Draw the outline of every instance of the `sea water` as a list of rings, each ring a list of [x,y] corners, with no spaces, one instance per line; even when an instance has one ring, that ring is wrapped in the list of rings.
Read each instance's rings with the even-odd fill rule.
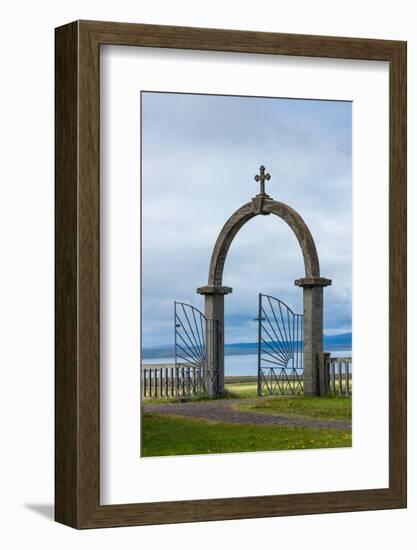
[[[236,355],[225,355],[225,376],[257,376],[258,362],[258,354],[238,354]],[[174,356],[169,358],[150,358],[141,360],[143,365],[150,365],[154,364],[172,366],[175,362]],[[352,350],[338,350],[331,353],[331,356],[338,357],[352,357]],[[262,367],[274,366],[273,364],[262,361]]]

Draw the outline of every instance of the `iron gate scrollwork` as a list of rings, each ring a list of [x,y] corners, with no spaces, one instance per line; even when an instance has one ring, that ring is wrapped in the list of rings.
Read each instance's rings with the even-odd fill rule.
[[[258,324],[258,396],[279,394],[283,395],[287,394],[294,395],[303,392],[303,374],[304,368],[303,315],[294,313],[285,303],[274,297],[259,293]]]
[[[217,394],[219,372],[217,368],[218,363],[217,359],[219,336],[219,323],[215,320],[207,319],[203,313],[190,304],[174,301],[175,330],[175,358],[176,396],[185,398],[202,395],[211,397]],[[207,341],[212,342],[211,346],[207,346]],[[215,332],[211,338],[211,331]]]

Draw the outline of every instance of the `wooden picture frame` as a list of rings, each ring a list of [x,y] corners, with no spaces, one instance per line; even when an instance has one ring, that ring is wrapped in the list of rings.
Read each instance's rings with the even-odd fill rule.
[[[55,469],[55,520],[75,528],[91,528],[308,514],[401,508],[406,507],[406,42],[393,41],[148,25],[85,21],[77,21],[56,29],[56,265]],[[298,494],[115,505],[101,505],[99,492],[100,400],[99,307],[99,203],[100,199],[99,166],[99,66],[100,46],[105,44],[182,49],[381,61],[389,62],[389,206],[389,488]]]

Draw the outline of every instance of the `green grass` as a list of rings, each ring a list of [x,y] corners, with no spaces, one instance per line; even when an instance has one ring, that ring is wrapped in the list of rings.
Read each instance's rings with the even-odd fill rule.
[[[203,395],[197,396],[192,396],[188,398],[172,398],[160,397],[152,399],[144,399],[145,404],[151,404],[172,403],[182,401],[203,401],[215,399],[224,399],[252,397],[257,397],[257,382],[252,381],[254,377],[233,377],[231,383],[225,383],[225,392],[223,395],[216,397],[208,397]],[[234,380],[240,381],[237,384]],[[246,378],[250,380],[245,380]]]
[[[247,397],[246,395],[241,395],[225,389],[224,394],[218,396],[212,397],[208,397],[204,394],[200,395],[192,395],[189,397],[181,397],[177,398],[173,397],[172,398],[160,397],[149,399],[145,399],[142,401],[148,405],[155,405],[167,403],[190,402],[195,402],[216,400],[231,399]],[[250,396],[256,396],[256,390],[254,395],[250,394]]]
[[[265,414],[303,417],[332,420],[344,420],[349,421],[352,417],[352,405],[351,398],[334,396],[316,397],[293,396],[291,397],[283,397],[261,398],[256,403],[250,404],[238,404],[234,407],[240,410],[247,410],[261,412]]]
[[[210,399],[221,399],[242,398],[257,397],[257,383],[256,378],[252,377],[226,377],[225,391],[224,395],[214,398],[208,398],[204,395],[198,396],[193,396],[187,399],[166,398],[144,399],[147,404],[153,404],[175,402],[183,400],[192,401],[204,401]],[[336,391],[338,386],[336,385]]]
[[[236,379],[231,378],[228,380],[226,380],[225,388],[227,393],[229,397],[241,398],[248,397],[257,397],[257,382],[250,379],[245,380],[236,376]],[[336,393],[338,390],[338,381],[336,384]],[[350,383],[350,390],[352,389],[352,385]],[[268,397],[265,394],[264,397]]]
[[[242,383],[226,383],[225,387],[227,394],[231,397],[241,398],[250,397],[257,397],[257,382],[244,382]]]
[[[351,430],[344,430],[254,425],[219,423],[202,420],[186,419],[148,414],[144,414],[142,418],[142,457],[158,456],[204,454],[299,449],[351,447]]]

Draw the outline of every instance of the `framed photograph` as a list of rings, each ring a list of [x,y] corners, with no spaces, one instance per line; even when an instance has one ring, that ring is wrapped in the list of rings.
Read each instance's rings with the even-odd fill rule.
[[[56,30],[56,520],[75,529],[398,508],[406,507],[406,42],[86,21],[76,21]]]

